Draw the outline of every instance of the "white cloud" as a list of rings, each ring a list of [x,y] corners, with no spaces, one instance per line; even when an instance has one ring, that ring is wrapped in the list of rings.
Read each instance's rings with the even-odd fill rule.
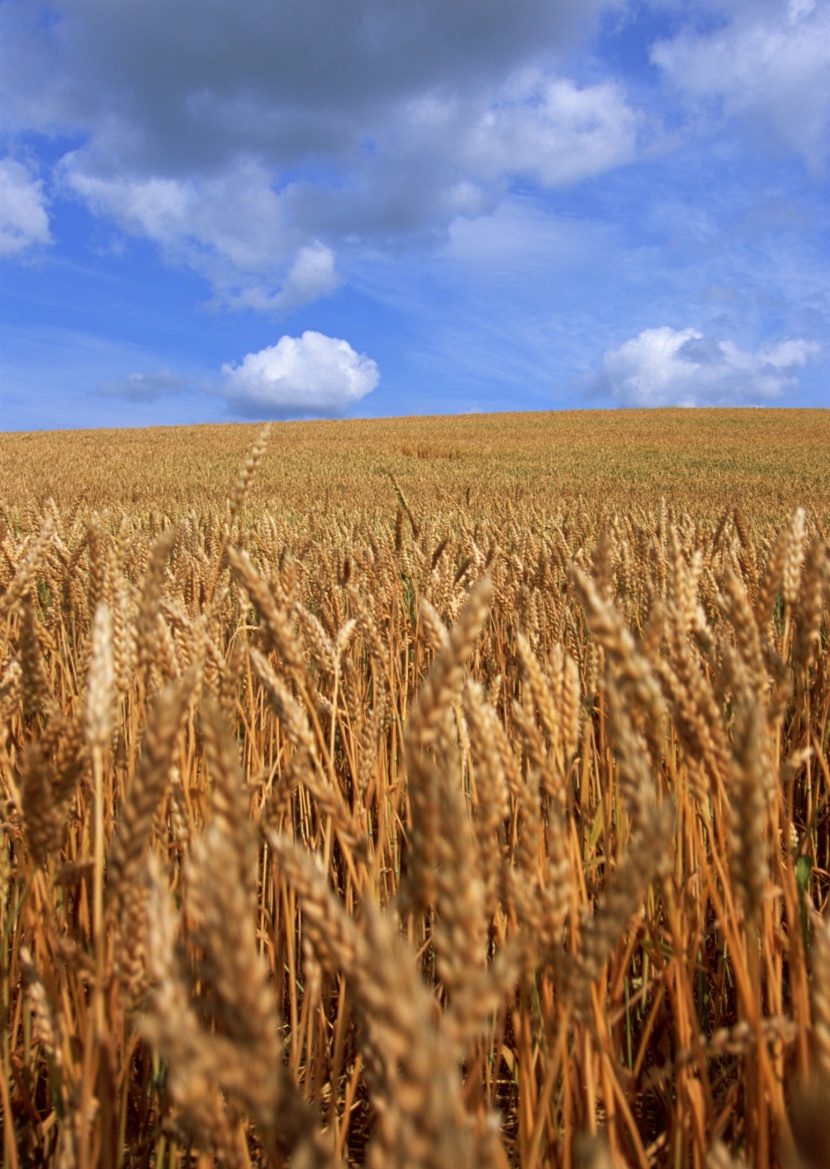
[[[49,220],[45,207],[45,198],[42,181],[34,177],[27,167],[11,158],[0,159],[0,256],[8,257],[20,253],[35,244],[46,244],[50,242]]]
[[[473,132],[469,148],[470,161],[487,176],[517,174],[534,178],[544,186],[555,187],[571,184],[628,162],[635,158],[638,130],[643,118],[628,106],[622,87],[612,82],[579,88],[570,79],[547,76],[536,70],[521,73],[491,106]]]
[[[122,379],[108,379],[98,384],[98,392],[105,396],[122,398],[132,401],[153,401],[160,397],[181,391],[188,384],[184,378],[164,367],[148,374],[135,372]]]
[[[134,234],[141,234],[158,243],[169,245],[176,241],[185,231],[197,200],[192,184],[171,179],[155,178],[132,180],[125,178],[107,180],[88,173],[76,165],[77,156],[72,154],[65,157],[62,168],[67,185],[85,200],[94,213],[110,215],[126,230]]]
[[[169,261],[186,264],[211,281],[216,305],[282,314],[326,296],[340,284],[333,250],[318,240],[297,246],[300,233],[290,222],[284,207],[285,191],[277,193],[272,188],[270,175],[258,160],[236,160],[229,169],[214,178],[103,178],[94,173],[95,160],[79,152],[66,156],[61,167],[63,182],[96,213],[114,219],[126,232],[158,243]]]
[[[340,282],[335,267],[335,259],[333,251],[316,240],[311,246],[305,246],[300,249],[279,293],[275,299],[277,308],[284,310],[292,309],[312,302],[334,290]]]
[[[380,377],[377,364],[365,355],[358,354],[346,341],[329,337],[315,331],[306,331],[298,338],[283,336],[275,345],[247,355],[239,365],[227,363],[221,367],[225,380],[223,393],[234,406],[246,413],[272,417],[314,417],[342,415],[350,406],[375,389]]]
[[[798,383],[791,371],[819,353],[820,346],[802,339],[790,339],[752,353],[742,350],[732,342],[708,338],[693,328],[678,330],[664,326],[646,330],[605,355],[596,388],[610,392],[620,404],[628,406],[697,406],[755,404],[776,399]]]
[[[65,156],[60,167],[64,184],[85,201],[94,213],[112,218],[128,233],[145,237],[162,246],[169,258],[186,261],[223,288],[236,277],[267,271],[285,258],[290,246],[279,195],[271,187],[271,176],[259,161],[237,159],[216,177],[109,176],[98,171],[107,169],[93,151],[77,151]]]
[[[334,251],[319,242],[300,248],[278,292],[273,293],[261,285],[253,284],[227,298],[229,306],[281,313],[289,312],[331,293],[340,285],[341,280],[336,270]]]
[[[685,30],[672,39],[658,42],[652,47],[651,58],[684,92],[701,99],[721,99],[727,115],[744,117],[764,135],[772,135],[789,148],[801,154],[812,168],[819,170],[827,158],[830,141],[830,6],[810,0],[792,0],[786,5],[740,7],[726,26],[708,34]]]

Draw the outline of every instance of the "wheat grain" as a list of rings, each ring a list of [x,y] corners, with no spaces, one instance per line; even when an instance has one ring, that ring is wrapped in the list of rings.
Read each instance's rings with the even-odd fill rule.
[[[592,1155],[632,1169],[733,1162],[773,1169],[800,1169],[824,1167],[828,1029],[825,930],[810,905],[825,906],[828,788],[827,497],[825,415],[736,415],[725,430],[693,412],[650,414],[527,419],[505,416],[494,431],[479,419],[273,427],[280,456],[266,460],[249,427],[154,433],[154,450],[114,433],[91,463],[83,438],[0,436],[16,475],[3,474],[0,544],[0,1022],[0,1126],[6,1163],[184,1169],[195,1161],[245,1167],[573,1166]],[[750,434],[769,489],[759,494],[733,440]],[[53,498],[42,503],[34,455],[56,469]],[[717,464],[729,430],[729,467]],[[631,445],[620,475],[618,442]]]

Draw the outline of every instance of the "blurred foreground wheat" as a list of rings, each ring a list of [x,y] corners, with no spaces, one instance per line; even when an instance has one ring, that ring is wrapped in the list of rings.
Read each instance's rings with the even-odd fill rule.
[[[830,925],[823,919],[830,861],[827,511],[712,511],[620,501],[588,515],[542,497],[432,513],[390,474],[388,513],[356,507],[301,522],[278,506],[249,507],[263,444],[256,444],[225,506],[166,517],[164,511],[33,502],[0,520],[0,889],[3,1037],[0,1101],[7,1166],[368,1165],[378,1169],[520,1166],[825,1166],[830,1163]]]

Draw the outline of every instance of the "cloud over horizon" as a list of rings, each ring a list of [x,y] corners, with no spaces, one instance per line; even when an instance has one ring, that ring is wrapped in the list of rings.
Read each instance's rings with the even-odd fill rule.
[[[744,351],[731,341],[706,337],[695,328],[679,330],[665,326],[647,329],[604,356],[601,371],[591,388],[608,391],[620,405],[643,407],[678,406],[690,407],[770,404],[798,382],[791,372],[819,354],[819,345],[800,339],[789,339],[753,353]]]
[[[364,354],[359,354],[344,340],[330,337],[308,329],[298,338],[285,335],[275,345],[246,355],[240,364],[226,363],[221,367],[224,381],[220,392],[239,410],[252,416],[277,418],[338,416],[375,389],[381,379],[377,364]]]

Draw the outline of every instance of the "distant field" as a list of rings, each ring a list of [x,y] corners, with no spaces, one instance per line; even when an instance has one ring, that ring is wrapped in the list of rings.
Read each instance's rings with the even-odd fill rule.
[[[0,436],[0,1146],[10,1168],[211,1169],[828,1169],[830,1158],[830,704],[830,412],[656,411],[486,416],[281,425],[241,426]]]
[[[830,410],[657,410],[511,414],[277,424],[250,500],[284,512],[348,508],[395,508],[385,472],[390,471],[417,503],[440,512],[461,505],[474,513],[489,512],[494,501],[535,502],[544,508],[580,495],[591,507],[622,504],[656,505],[662,498],[707,514],[735,504],[768,516],[800,505],[824,516],[830,506]],[[0,435],[0,499],[9,508],[51,496],[61,508],[83,497],[95,510],[149,506],[177,512],[223,504],[228,484],[259,431],[259,425],[228,424],[142,430],[84,431]]]

